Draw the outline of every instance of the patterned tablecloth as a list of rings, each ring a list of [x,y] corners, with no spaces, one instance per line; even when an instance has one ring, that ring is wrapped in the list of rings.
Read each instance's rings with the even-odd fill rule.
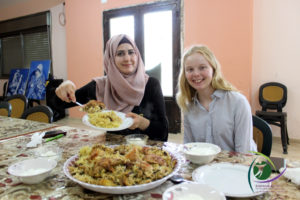
[[[36,122],[34,121],[21,119],[8,117],[0,116],[0,140],[11,138],[22,135],[27,134],[38,131],[45,130],[50,128],[57,127],[57,125],[53,124]]]
[[[84,130],[63,126],[52,129],[62,129],[67,131],[67,136],[44,144],[36,148],[26,148],[26,144],[30,141],[30,135],[25,135],[6,140],[0,141],[0,200],[23,199],[35,199],[39,200],[44,199],[51,200],[60,199],[64,200],[91,199],[111,199],[116,200],[131,199],[140,200],[145,199],[149,200],[162,199],[163,192],[168,188],[174,184],[170,181],[167,181],[158,187],[148,191],[134,194],[120,195],[103,194],[87,190],[67,178],[63,172],[63,165],[66,160],[79,152],[80,147],[87,145],[100,144],[114,145],[115,144],[121,144],[125,142],[122,135],[106,134],[102,132],[88,130]],[[21,183],[18,179],[7,172],[8,167],[15,162],[34,157],[36,157],[36,153],[43,147],[52,148],[60,147],[63,151],[56,168],[52,171],[50,176],[40,184],[28,185]],[[300,199],[300,192],[299,188],[284,177],[281,177],[273,182],[270,191],[260,196],[253,197],[250,199],[286,199]],[[223,151],[216,158],[212,163],[222,162],[239,163],[249,166],[256,156]],[[191,180],[192,172],[199,166],[184,160],[181,168],[179,172],[184,178]],[[148,145],[160,146],[165,145],[169,150],[180,154],[180,145],[172,143],[164,143],[152,141],[148,141]],[[294,167],[298,163],[300,167],[299,162],[293,162]]]

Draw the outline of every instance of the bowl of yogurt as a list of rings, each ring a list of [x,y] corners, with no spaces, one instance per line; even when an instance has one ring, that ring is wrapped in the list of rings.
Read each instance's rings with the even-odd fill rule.
[[[186,143],[184,146],[183,151],[187,160],[189,160],[192,162],[196,164],[206,164],[210,162],[214,159],[217,154],[221,152],[221,148],[218,146],[214,144],[208,143],[194,142],[196,143]]]
[[[50,172],[56,167],[57,163],[56,161],[52,159],[40,158],[36,158],[32,159],[29,159],[25,160],[15,163],[8,168],[8,170],[9,174],[13,175],[19,178],[23,183],[30,184],[36,184],[42,181],[49,176]]]
[[[125,139],[127,144],[131,144],[143,146],[147,144],[148,139],[148,135],[142,134],[133,134],[125,136]]]

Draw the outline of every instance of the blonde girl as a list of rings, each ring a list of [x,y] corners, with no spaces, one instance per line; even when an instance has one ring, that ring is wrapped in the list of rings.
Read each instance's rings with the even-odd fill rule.
[[[256,145],[253,140],[252,117],[250,106],[245,96],[238,92],[236,88],[223,77],[221,72],[220,65],[216,58],[210,49],[203,45],[196,45],[189,48],[184,54],[178,82],[177,102],[184,114],[184,143],[193,142],[205,142],[217,144],[224,150],[241,152],[256,151]]]

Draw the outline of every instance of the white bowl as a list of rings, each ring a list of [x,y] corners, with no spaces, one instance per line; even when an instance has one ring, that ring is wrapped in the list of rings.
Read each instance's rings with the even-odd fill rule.
[[[62,155],[62,151],[63,151],[60,147],[56,146],[42,146],[40,147],[35,149],[35,153],[34,151],[35,157],[40,158],[51,159],[57,161],[57,162],[60,161]]]
[[[23,183],[30,184],[34,184],[38,183],[42,181],[50,174],[51,170],[55,168],[57,164],[56,160],[50,159],[40,158],[36,158],[34,159],[30,159],[19,162],[12,165],[8,168],[8,172],[12,175],[17,176]]]
[[[147,143],[148,139],[148,135],[142,134],[133,134],[125,136],[125,141],[126,139],[127,144],[131,144],[145,146]]]
[[[214,159],[217,154],[221,152],[221,148],[218,146],[210,143],[206,143],[196,142],[194,143],[188,143],[184,145],[184,147],[183,151],[187,159],[194,163],[199,164],[206,164],[210,162]]]
[[[177,200],[188,200],[193,199],[202,200],[226,200],[225,195],[221,192],[220,192],[209,186],[204,184],[194,183],[181,183],[183,184],[176,185],[169,188],[163,193],[163,200],[170,200],[168,199]]]

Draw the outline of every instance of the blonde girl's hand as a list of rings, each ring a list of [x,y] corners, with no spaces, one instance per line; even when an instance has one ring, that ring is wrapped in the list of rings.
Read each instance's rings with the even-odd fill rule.
[[[142,116],[131,112],[126,114],[126,117],[130,117],[133,118],[133,123],[131,127],[128,128],[132,130],[133,130],[137,128],[142,129],[140,130],[145,130],[150,125],[150,121]]]
[[[76,88],[75,84],[71,81],[70,80],[66,80],[56,88],[55,92],[58,97],[62,100],[66,102],[76,102],[75,92]]]

